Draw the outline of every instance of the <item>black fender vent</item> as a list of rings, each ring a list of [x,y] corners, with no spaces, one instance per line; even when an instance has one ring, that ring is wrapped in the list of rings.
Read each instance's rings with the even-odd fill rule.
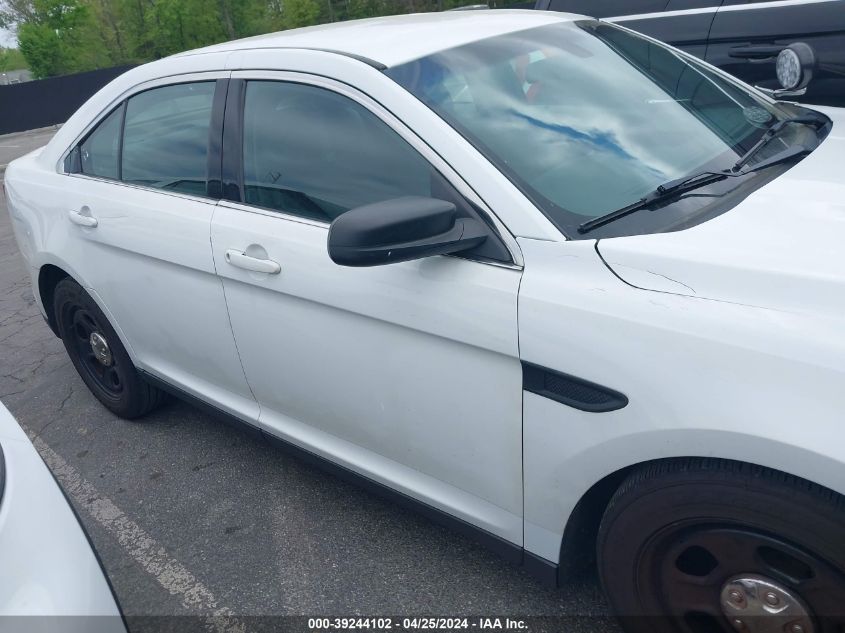
[[[628,405],[628,399],[624,394],[600,385],[566,374],[543,368],[523,361],[523,389],[532,393],[542,396],[583,411],[592,412],[606,412],[620,409]]]

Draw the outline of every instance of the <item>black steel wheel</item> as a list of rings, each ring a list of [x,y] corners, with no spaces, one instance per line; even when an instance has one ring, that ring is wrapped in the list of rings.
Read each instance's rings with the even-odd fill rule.
[[[114,329],[100,308],[82,287],[69,277],[57,283],[54,295],[54,312],[60,335],[73,365],[90,390],[101,403],[117,415],[129,419],[140,417],[158,406],[164,399],[164,393],[144,381],[137,371]]]
[[[71,322],[68,331],[72,335],[72,339],[75,349],[75,353],[80,360],[82,367],[90,379],[94,381],[105,397],[115,400],[119,399],[123,389],[122,373],[118,367],[119,361],[115,359],[107,340],[97,319],[88,309],[77,305],[66,305],[66,313],[63,317]]]
[[[627,631],[657,633],[845,633],[845,501],[833,492],[783,473],[727,460],[685,459],[651,464],[633,473],[620,487],[605,512],[597,543],[600,574],[610,602]]]

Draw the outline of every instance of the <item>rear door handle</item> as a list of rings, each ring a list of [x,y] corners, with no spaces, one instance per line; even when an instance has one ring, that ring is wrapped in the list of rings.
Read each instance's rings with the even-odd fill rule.
[[[90,214],[90,210],[87,206],[83,206],[80,210],[73,210],[69,211],[68,216],[71,222],[80,226],[92,228],[96,227],[98,224],[98,220]]]
[[[228,249],[225,253],[225,260],[232,265],[246,270],[263,273],[274,274],[280,273],[281,267],[279,263],[270,259],[261,259],[249,256],[235,249]]]

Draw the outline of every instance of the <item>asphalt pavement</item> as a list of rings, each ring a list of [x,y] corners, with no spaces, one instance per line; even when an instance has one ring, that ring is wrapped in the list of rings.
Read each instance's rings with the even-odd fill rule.
[[[24,427],[72,501],[101,558],[133,631],[180,630],[171,619],[139,616],[292,616],[464,615],[471,616],[577,616],[562,627],[569,631],[616,630],[614,626],[587,616],[607,613],[596,579],[592,575],[556,590],[545,588],[519,568],[461,536],[292,457],[182,402],[173,402],[141,421],[127,422],[114,417],[93,398],[72,367],[59,340],[49,330],[35,305],[29,280],[14,240],[5,202],[0,195],[0,398]],[[53,130],[0,137],[0,177],[5,163],[48,141]],[[246,620],[243,631],[257,623]]]
[[[25,132],[4,135],[0,135],[0,174],[1,176],[7,164],[16,158],[46,144],[52,137],[56,130],[56,126]]]

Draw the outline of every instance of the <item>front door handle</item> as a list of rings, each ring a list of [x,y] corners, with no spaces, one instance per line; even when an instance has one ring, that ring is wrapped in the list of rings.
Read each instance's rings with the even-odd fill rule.
[[[764,60],[776,58],[779,53],[785,48],[785,46],[773,45],[751,45],[747,46],[735,47],[728,52],[729,57],[752,60]]]
[[[225,253],[225,260],[232,265],[244,269],[256,272],[272,274],[277,274],[281,272],[281,267],[279,263],[270,259],[263,259],[249,256],[242,252],[235,249],[228,249]]]
[[[68,215],[71,222],[80,226],[92,228],[96,227],[98,224],[98,220],[92,216],[88,207],[84,205],[79,211],[73,210],[69,211]]]

